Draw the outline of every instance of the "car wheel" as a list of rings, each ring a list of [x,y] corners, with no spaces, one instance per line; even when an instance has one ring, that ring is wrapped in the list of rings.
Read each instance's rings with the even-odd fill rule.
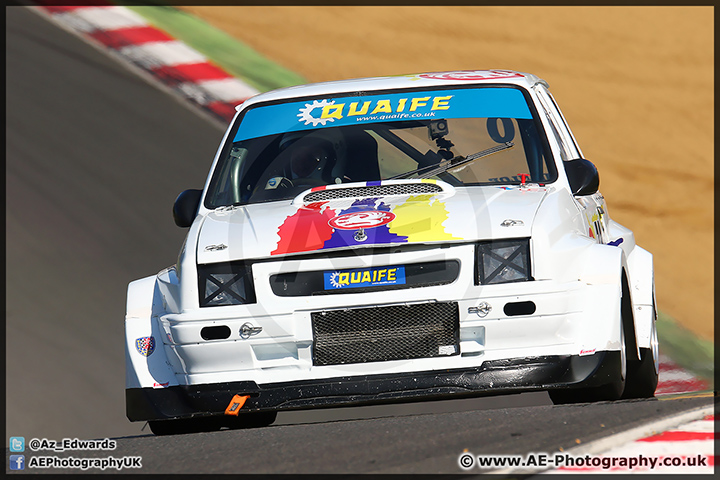
[[[556,405],[561,404],[584,403],[603,401],[612,401],[620,399],[626,386],[627,368],[627,350],[624,333],[621,328],[621,335],[620,364],[615,372],[610,377],[614,379],[609,383],[597,387],[575,388],[552,390],[548,392],[551,400]]]
[[[628,380],[623,394],[623,398],[652,398],[657,387],[659,372],[659,356],[657,334],[655,321],[653,321],[652,326],[650,348],[640,348],[640,360],[630,361],[628,365]]]
[[[621,301],[620,350],[620,361],[616,371],[610,374],[611,381],[603,385],[597,387],[575,388],[552,390],[548,392],[551,399],[554,404],[584,403],[602,401],[613,401],[623,398],[624,392],[628,384],[628,348],[626,340],[625,327],[627,324],[623,319],[630,315],[629,292],[624,281],[623,284],[623,297]]]
[[[236,417],[232,416],[217,416],[197,418],[167,420],[149,421],[149,427],[154,434],[159,436],[218,431],[224,428],[235,429],[264,427],[273,423],[277,416],[277,412],[260,412],[258,413],[248,413],[242,414]]]
[[[148,422],[150,429],[154,434],[159,436],[184,434],[217,431],[221,429],[222,425],[221,421],[223,417],[205,417],[201,418],[178,419],[151,421]]]
[[[241,414],[236,417],[228,417],[224,425],[231,429],[256,428],[269,426],[271,424],[276,420],[277,414],[276,410],[269,412],[262,412]]]

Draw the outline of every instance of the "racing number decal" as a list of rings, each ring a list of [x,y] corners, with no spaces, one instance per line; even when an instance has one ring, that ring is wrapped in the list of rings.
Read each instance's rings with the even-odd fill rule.
[[[487,130],[490,137],[497,143],[503,143],[512,141],[515,136],[515,130],[512,121],[507,118],[487,118]],[[501,122],[503,127],[503,134],[499,134],[498,122]]]

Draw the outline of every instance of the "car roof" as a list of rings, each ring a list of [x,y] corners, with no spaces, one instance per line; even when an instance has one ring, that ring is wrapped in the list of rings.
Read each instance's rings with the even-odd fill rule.
[[[277,100],[328,95],[350,92],[388,90],[409,88],[477,84],[509,84],[529,88],[539,82],[547,84],[542,80],[533,74],[501,69],[491,70],[471,70],[440,72],[431,72],[415,74],[380,77],[361,78],[355,79],[317,83],[282,88],[257,95],[252,97],[236,107],[237,111],[257,103]]]

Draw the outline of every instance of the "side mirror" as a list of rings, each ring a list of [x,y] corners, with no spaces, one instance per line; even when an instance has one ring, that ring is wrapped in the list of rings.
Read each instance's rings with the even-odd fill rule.
[[[177,197],[173,206],[173,217],[177,226],[186,228],[191,226],[198,210],[202,193],[202,190],[192,189],[184,191]]]
[[[573,195],[578,196],[591,195],[597,192],[599,187],[599,175],[596,167],[589,161],[585,159],[580,158],[564,162],[565,170]]]

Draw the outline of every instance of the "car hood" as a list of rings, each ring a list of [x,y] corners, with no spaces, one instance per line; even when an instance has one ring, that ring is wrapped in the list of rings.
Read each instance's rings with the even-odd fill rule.
[[[212,263],[253,258],[262,258],[342,249],[398,245],[413,243],[459,243],[487,239],[529,237],[536,212],[549,188],[535,185],[521,186],[491,186],[455,188],[442,181],[377,181],[368,192],[369,184],[354,184],[316,188],[302,193],[291,202],[274,202],[219,208],[207,213],[200,230],[197,247],[198,263]],[[397,185],[414,187],[428,184],[435,185],[436,193],[397,194]],[[315,202],[311,197],[323,190],[324,199]]]

